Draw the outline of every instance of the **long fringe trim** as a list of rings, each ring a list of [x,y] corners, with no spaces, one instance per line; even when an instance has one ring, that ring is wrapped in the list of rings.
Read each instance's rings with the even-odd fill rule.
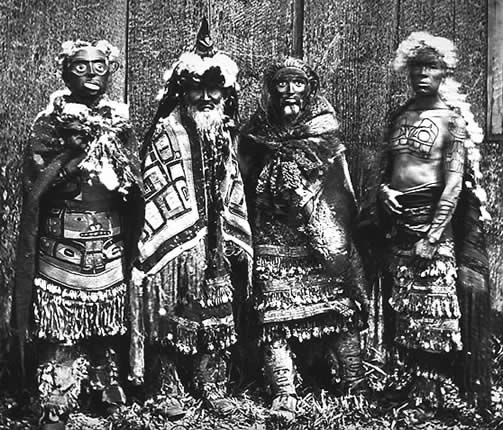
[[[270,310],[287,310],[305,305],[312,305],[320,303],[324,303],[343,298],[344,296],[343,285],[330,280],[316,280],[311,280],[312,284],[295,288],[292,283],[287,281],[279,282],[275,280],[269,281],[273,286],[268,292],[265,287],[266,283],[260,283],[263,287],[261,296],[256,306],[257,311],[262,312]],[[274,288],[275,283],[282,285],[283,289]]]
[[[152,341],[162,337],[161,333],[161,329],[165,316],[174,312],[175,307],[180,299],[180,293],[185,291],[197,299],[201,297],[205,274],[206,266],[205,241],[204,236],[192,247],[174,258],[162,267],[157,273],[147,276],[143,291],[143,298],[146,335]]]
[[[200,352],[208,352],[224,350],[228,348],[236,342],[236,333],[234,328],[233,317],[230,315],[223,318],[214,318],[206,320],[200,323],[179,317],[172,317],[169,321],[166,330],[167,334],[160,340],[173,346],[179,351],[184,354],[190,355]]]
[[[233,296],[233,288],[229,274],[225,274],[224,276],[220,276],[216,278],[206,279],[203,297],[199,301],[200,305],[205,308],[223,305],[232,302]]]
[[[319,338],[336,333],[347,332],[359,327],[361,323],[354,313],[350,318],[346,318],[341,315],[331,315],[303,320],[291,321],[283,323],[275,323],[265,324],[262,328],[262,334],[261,339],[265,342],[272,342],[275,340],[283,338],[296,338],[301,342],[315,338]]]
[[[439,294],[440,295],[430,294],[432,293],[426,294],[411,292],[404,298],[395,298],[389,300],[392,307],[396,312],[405,313],[410,315],[433,318],[438,318],[459,319],[461,316],[459,303],[457,297],[453,295]]]
[[[34,281],[35,289],[34,312],[35,336],[39,338],[50,339],[61,341],[75,341],[92,336],[110,336],[126,334],[127,329],[125,307],[127,288],[124,283],[99,291],[92,291],[76,290],[57,285],[38,277]]]
[[[394,340],[399,344],[410,349],[417,349],[434,353],[444,353],[452,351],[458,351],[462,350],[463,346],[459,324],[459,320],[449,320],[442,323],[437,327],[431,327],[431,323],[423,323],[420,321],[411,321],[407,319],[398,320],[397,334]]]

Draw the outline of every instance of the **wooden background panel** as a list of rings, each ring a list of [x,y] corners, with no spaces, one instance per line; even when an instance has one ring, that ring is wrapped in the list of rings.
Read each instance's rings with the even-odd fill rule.
[[[503,46],[503,3],[499,0],[488,0],[488,33],[490,41],[487,53],[488,57],[487,59],[488,65],[487,69],[488,77],[487,90],[489,95],[487,104],[488,116],[487,120],[488,134],[497,135],[500,139],[503,132],[503,56],[501,47]]]
[[[388,0],[372,1],[368,0],[360,2],[359,17],[359,43],[355,50],[359,57],[358,89],[359,93],[357,108],[358,112],[359,126],[357,138],[357,150],[350,151],[351,163],[353,167],[353,179],[356,190],[361,190],[362,196],[366,189],[374,185],[378,167],[378,163],[383,134],[392,96],[392,84],[393,74],[389,63],[393,57],[397,42],[398,12],[398,0]]]
[[[467,99],[472,105],[472,110],[479,125],[485,130],[486,118],[486,84],[487,74],[486,70],[487,58],[487,2],[475,0],[456,0],[453,8],[455,17],[455,25],[453,37],[454,42],[458,50],[458,56],[459,60],[455,76],[462,84],[461,90],[467,95]]]
[[[163,74],[179,56],[181,52],[193,48],[201,17],[207,14],[207,0],[172,0],[168,2],[163,0],[129,0],[128,53],[127,92],[133,118],[139,138],[143,138],[150,121],[154,115],[157,105],[155,98],[163,83]]]
[[[0,3],[0,56],[2,63],[0,70],[0,92],[5,102],[0,107],[0,294],[0,322],[3,330],[8,322],[10,313],[10,294],[13,278],[15,245],[20,211],[21,159],[30,128],[36,114],[47,105],[49,94],[55,90],[64,87],[58,73],[55,58],[60,49],[61,42],[73,38],[88,40],[105,38],[123,49],[125,44],[126,0],[96,0],[91,2],[84,0],[57,0],[33,1],[5,0]],[[124,70],[117,72],[113,93],[116,97],[122,97],[124,85]]]
[[[327,97],[339,112],[339,118],[341,122],[341,132],[350,147],[356,139],[358,128],[358,113],[355,108],[358,95],[357,69],[358,65],[356,48],[358,44],[358,0],[340,0],[329,2],[321,0],[312,0],[305,3],[304,40],[304,51],[306,59],[316,70],[321,80],[321,93]]]
[[[262,79],[264,69],[280,56],[290,55],[292,47],[293,0],[212,0],[213,6],[211,12],[211,21],[214,37],[218,47],[229,54],[239,66],[240,70],[239,83],[241,88],[240,95],[240,107],[242,119],[246,121],[257,106],[257,100],[262,90]]]
[[[217,48],[229,54],[236,62],[241,70],[239,81],[241,86],[240,101],[242,115],[245,120],[256,106],[256,100],[261,88],[261,78],[264,67],[277,56],[288,52],[291,44],[291,1],[277,0],[251,0],[175,1],[165,2],[161,0],[131,0],[130,7],[128,88],[130,101],[139,133],[144,134],[154,114],[156,107],[155,97],[162,83],[163,71],[169,68],[182,52],[193,48],[202,16],[209,18],[211,35]]]
[[[397,0],[362,1],[352,0],[340,0],[327,3],[321,0],[306,1],[305,20],[304,51],[309,62],[315,66],[322,80],[322,92],[334,105],[339,112],[342,137],[348,149],[350,168],[357,194],[363,194],[375,177],[377,147],[381,139],[385,116],[389,106],[391,73],[388,65],[396,45],[397,9]]]

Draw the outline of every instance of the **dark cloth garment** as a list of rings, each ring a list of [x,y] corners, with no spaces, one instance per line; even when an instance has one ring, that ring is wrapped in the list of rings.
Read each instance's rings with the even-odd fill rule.
[[[109,124],[118,124],[116,137],[121,144],[120,153],[124,168],[132,172],[131,184],[126,193],[108,190],[101,184],[83,177],[81,171],[68,174],[64,169],[67,162],[79,156],[80,152],[66,145],[69,130],[61,126],[60,118],[55,112],[56,102],[84,106],[73,102],[71,95],[65,93],[52,100],[47,109],[39,114],[34,124],[26,151],[23,170],[24,192],[16,266],[16,279],[14,303],[16,328],[22,350],[27,334],[51,341],[76,341],[90,336],[123,334],[126,330],[127,279],[131,265],[137,253],[137,244],[143,221],[143,189],[136,152],[136,141],[130,122],[121,116],[125,105],[111,101],[105,96],[89,109],[92,114]]]
[[[458,271],[457,289],[461,312],[461,327],[463,347],[461,354],[456,380],[461,389],[472,399],[476,400],[482,407],[488,407],[491,403],[491,388],[492,354],[490,337],[491,333],[491,301],[489,273],[489,259],[486,246],[484,215],[479,198],[475,192],[478,188],[479,179],[475,174],[472,161],[465,172],[464,187],[452,222]]]
[[[355,214],[355,200],[346,184],[343,167],[344,147],[338,139],[338,124],[332,107],[323,97],[315,96],[295,124],[287,129],[272,123],[270,112],[260,108],[242,129],[239,153],[243,171],[256,255],[254,274],[254,300],[261,326],[263,339],[269,341],[279,338],[292,336],[303,340],[348,330],[362,323],[360,310],[367,306],[361,267],[357,264],[359,258],[353,247],[351,236],[352,220]]]
[[[237,291],[249,289],[252,261],[251,232],[248,222],[242,182],[235,153],[235,133],[231,122],[226,122],[212,135],[199,135],[192,120],[176,110],[159,121],[145,152],[144,179],[146,186],[146,221],[140,248],[139,268],[146,274],[146,281],[135,286],[141,296],[144,309],[142,319],[149,342],[161,342],[171,344],[180,352],[188,355],[224,350],[235,342],[235,336],[232,302]]]

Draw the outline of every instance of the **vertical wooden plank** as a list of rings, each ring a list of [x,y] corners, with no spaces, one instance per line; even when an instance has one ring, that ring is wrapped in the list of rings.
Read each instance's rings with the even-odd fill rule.
[[[170,67],[183,51],[192,49],[202,16],[208,16],[210,23],[210,30],[217,48],[229,54],[236,62],[240,68],[240,103],[242,116],[244,120],[256,106],[256,100],[261,90],[261,78],[264,67],[280,54],[289,54],[291,47],[292,11],[292,0],[285,1],[279,0],[211,0],[209,7],[207,1],[189,0],[175,0],[168,3],[161,0],[131,0],[130,7],[129,56],[131,66],[128,72],[128,85],[135,122],[140,133],[144,133],[154,113],[156,106],[155,97],[161,85],[163,71]]]
[[[449,38],[453,38],[455,28],[454,24],[455,20],[454,8],[457,0],[401,0],[400,12],[400,24],[399,33],[400,41],[407,37],[413,31],[427,31],[435,35]]]
[[[306,4],[305,19],[304,47],[306,60],[315,68],[321,78],[321,91],[333,104],[339,112],[342,134],[350,147],[356,139],[358,124],[358,111],[356,103],[358,96],[358,84],[357,80],[358,68],[358,0],[340,0],[328,3],[321,0],[313,0]]]
[[[503,45],[503,3],[498,0],[488,0],[488,35],[490,42],[487,52],[487,57],[488,65],[487,70],[488,76],[487,83],[488,99],[487,112],[488,116],[487,120],[488,134],[493,135],[503,135],[503,57],[501,48]]]
[[[357,47],[359,58],[359,75],[357,83],[359,96],[358,105],[359,119],[360,123],[356,137],[357,149],[352,152],[353,157],[352,162],[355,172],[354,179],[357,187],[364,190],[375,184],[375,178],[378,168],[378,159],[383,133],[387,125],[386,118],[389,112],[392,93],[393,73],[390,66],[390,62],[393,57],[397,42],[398,14],[399,9],[398,0],[386,0],[377,2],[360,2],[359,43]]]
[[[23,152],[32,122],[37,112],[47,105],[49,93],[64,86],[59,76],[55,59],[63,41],[73,38],[88,40],[106,39],[123,49],[125,45],[125,16],[126,0],[96,0],[92,2],[81,0],[42,0],[35,2],[24,0],[4,0],[0,6],[0,56],[2,63],[0,70],[0,92],[6,102],[0,106],[0,294],[0,335],[4,333],[9,322],[16,242],[20,208],[21,162]],[[121,98],[124,87],[124,70],[117,72],[112,90],[113,96]]]
[[[304,9],[305,7],[304,0],[295,0],[294,3],[293,32],[293,39],[292,56],[299,58],[303,58],[304,54],[303,49],[303,43],[304,21]]]

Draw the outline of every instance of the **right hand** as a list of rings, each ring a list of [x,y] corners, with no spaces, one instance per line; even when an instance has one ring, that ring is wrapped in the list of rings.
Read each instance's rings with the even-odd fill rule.
[[[402,209],[403,209],[402,205],[398,202],[397,197],[401,196],[403,193],[397,190],[393,189],[385,185],[380,188],[379,193],[380,198],[383,204],[385,209],[388,213],[398,215],[402,214]]]

